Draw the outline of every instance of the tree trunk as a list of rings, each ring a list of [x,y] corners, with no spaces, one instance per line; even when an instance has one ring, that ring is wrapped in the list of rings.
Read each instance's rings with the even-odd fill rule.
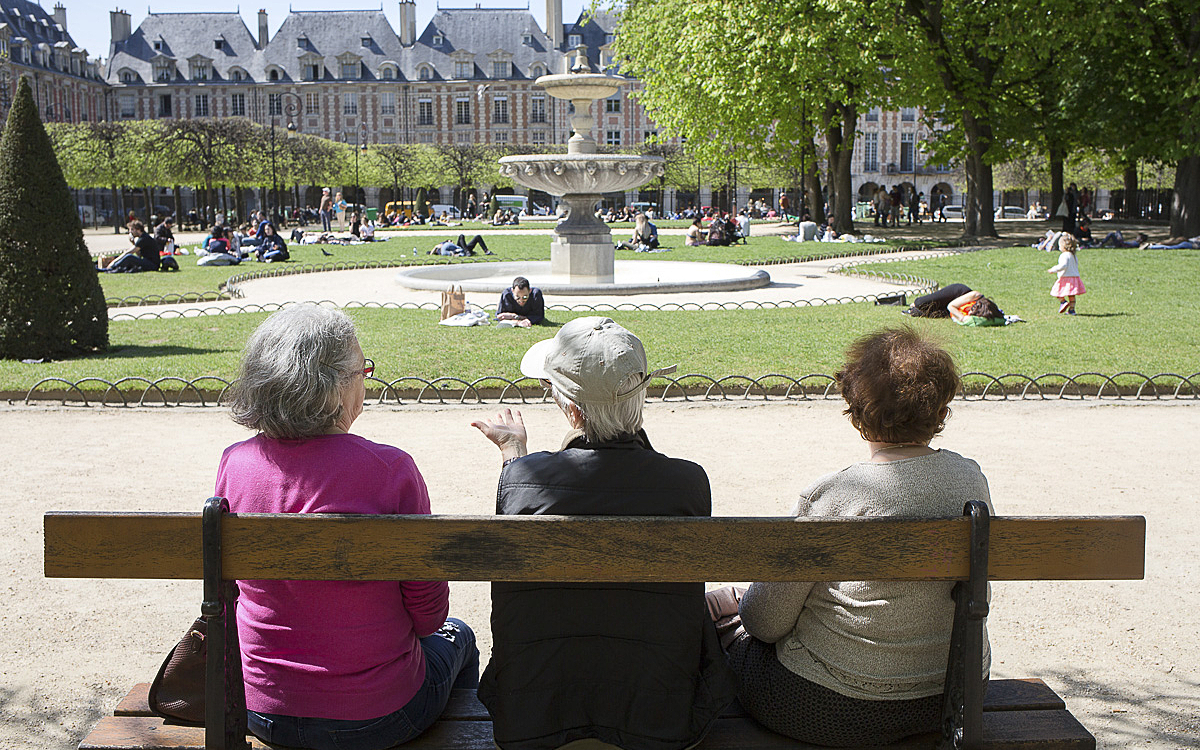
[[[1200,234],[1200,154],[1182,157],[1177,164],[1170,223],[1172,236],[1194,237]]]
[[[172,189],[174,205],[174,215],[176,224],[180,223],[183,212],[183,205],[181,191],[181,187],[178,185],[174,185]]]
[[[968,198],[965,219],[965,235],[996,237],[993,209],[993,177],[991,165],[986,162],[985,157],[991,142],[991,126],[968,114],[964,118],[964,133],[969,151],[967,162]]]
[[[829,101],[826,105],[824,116],[825,132],[830,176],[829,180],[830,198],[834,229],[839,233],[854,232],[851,163],[855,130],[857,126],[857,114],[854,106]]]
[[[1065,192],[1064,179],[1065,150],[1052,146],[1048,150],[1049,165],[1051,180],[1051,204],[1048,209],[1052,221],[1058,207],[1063,201]]]
[[[143,196],[145,203],[145,213],[148,224],[153,223],[154,212],[152,192],[150,187],[146,186],[143,189]]]
[[[236,184],[233,189],[234,191],[234,212],[235,210],[238,225],[246,222],[246,216],[244,202],[243,188]]]
[[[973,153],[968,153],[964,170],[967,184],[963,217],[964,221],[964,236],[971,237],[978,236],[979,218],[977,172],[975,163],[976,157]]]
[[[1120,216],[1126,219],[1132,219],[1140,217],[1140,201],[1137,164],[1136,162],[1127,165],[1123,171],[1123,198]]]
[[[825,223],[827,218],[825,214],[823,203],[820,199],[822,192],[819,169],[814,159],[808,166],[808,172],[803,178],[805,185],[807,207],[809,208],[811,220],[819,224]]]

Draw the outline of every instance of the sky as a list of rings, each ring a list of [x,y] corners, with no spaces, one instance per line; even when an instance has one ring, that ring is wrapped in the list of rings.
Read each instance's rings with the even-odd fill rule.
[[[107,57],[110,39],[109,11],[120,7],[131,14],[132,29],[137,29],[149,10],[157,13],[198,11],[219,12],[239,11],[252,35],[257,35],[257,10],[263,7],[268,13],[270,32],[273,37],[290,10],[372,10],[381,7],[380,0],[267,0],[193,0],[188,2],[159,0],[123,2],[111,0],[61,0],[67,11],[67,30],[78,46],[87,49],[90,58]],[[428,24],[440,4],[444,9],[473,8],[478,4],[485,8],[528,8],[540,25],[545,30],[545,0],[474,0],[417,0],[417,34]],[[570,22],[577,18],[588,0],[562,0],[564,22]],[[382,7],[393,29],[399,30],[399,0],[382,0]],[[48,12],[52,12],[56,0],[36,0]]]

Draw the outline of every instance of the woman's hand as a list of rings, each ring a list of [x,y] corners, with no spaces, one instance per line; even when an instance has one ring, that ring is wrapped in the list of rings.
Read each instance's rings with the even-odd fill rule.
[[[505,409],[497,413],[492,421],[479,420],[471,422],[472,426],[480,430],[484,436],[499,447],[504,461],[527,455],[527,434],[521,413],[510,409]]]
[[[496,315],[496,320],[515,320],[518,316],[514,313],[508,312],[504,312]]]

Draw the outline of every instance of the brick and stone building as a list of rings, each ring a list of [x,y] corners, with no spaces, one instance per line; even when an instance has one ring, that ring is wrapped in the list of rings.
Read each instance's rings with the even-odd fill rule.
[[[88,58],[88,51],[77,46],[67,31],[67,13],[62,3],[56,3],[51,14],[30,0],[0,0],[0,124],[5,120],[20,77],[28,78],[42,119],[48,122],[72,122],[107,120],[105,98],[109,87],[103,78],[98,60]]]

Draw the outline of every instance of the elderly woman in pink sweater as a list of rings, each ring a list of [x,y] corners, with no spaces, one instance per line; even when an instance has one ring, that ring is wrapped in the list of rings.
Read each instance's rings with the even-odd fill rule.
[[[454,687],[474,687],[478,681],[478,652],[473,631],[461,621],[447,618],[449,588],[447,582],[341,582],[241,580],[236,616],[241,648],[250,731],[264,741],[293,748],[375,750],[411,740],[437,720]],[[375,365],[363,355],[352,322],[341,312],[305,304],[272,314],[249,338],[232,398],[233,419],[259,433],[226,449],[220,463],[215,491],[238,513],[429,514],[430,503],[425,484],[410,455],[397,448],[372,442],[349,432],[365,401],[365,378],[371,375]]]

